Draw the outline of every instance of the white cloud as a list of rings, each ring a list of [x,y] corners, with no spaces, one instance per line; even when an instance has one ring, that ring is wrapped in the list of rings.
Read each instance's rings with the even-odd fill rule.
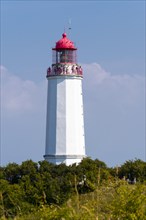
[[[86,82],[89,86],[93,85],[100,84],[106,79],[110,76],[110,73],[109,73],[102,68],[98,63],[93,63],[91,64],[84,64],[82,65],[84,72],[86,78],[87,76],[87,82]]]
[[[31,112],[38,111],[43,100],[44,101],[45,101],[46,95],[45,91],[46,87],[45,81],[38,83],[28,80],[24,80],[17,76],[8,72],[6,68],[2,66],[1,69],[1,82],[2,86],[1,87],[2,97],[1,102],[2,108],[3,110],[8,112],[9,113],[23,113],[29,111]]]
[[[145,80],[143,75],[138,75],[118,74],[114,75],[108,72],[102,68],[99,64],[94,63],[92,64],[83,64],[84,72],[84,91],[88,90],[88,93],[92,93],[94,99],[99,97],[104,98],[111,98],[111,101],[116,98],[118,106],[119,105],[125,105],[126,108],[128,104],[129,105],[137,105],[137,101],[142,98],[144,98],[145,88]]]

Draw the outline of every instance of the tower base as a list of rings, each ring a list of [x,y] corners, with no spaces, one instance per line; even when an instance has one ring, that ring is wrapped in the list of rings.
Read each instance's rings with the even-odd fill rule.
[[[83,160],[81,159],[85,158],[85,155],[44,155],[45,160],[51,163],[58,165],[63,163],[67,165],[68,166],[74,164],[74,163],[78,164]]]

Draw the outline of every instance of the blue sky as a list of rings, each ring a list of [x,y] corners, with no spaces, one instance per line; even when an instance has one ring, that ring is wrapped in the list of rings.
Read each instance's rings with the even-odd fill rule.
[[[71,40],[73,40],[78,48],[78,62],[83,66],[84,72],[83,88],[84,102],[86,145],[86,151],[88,156],[102,160],[110,166],[115,166],[124,162],[127,160],[136,158],[145,159],[145,47],[145,1],[34,1],[1,1],[1,112],[1,164],[6,164],[10,162],[14,162],[19,163],[30,158],[35,161],[42,160],[45,149],[45,131],[47,80],[45,78],[47,67],[51,65],[52,57],[52,53],[51,49],[60,38],[65,29]],[[71,32],[67,31],[71,20]]]

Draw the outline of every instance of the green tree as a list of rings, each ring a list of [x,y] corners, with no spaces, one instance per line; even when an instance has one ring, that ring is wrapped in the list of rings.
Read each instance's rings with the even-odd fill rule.
[[[8,218],[9,217],[13,217],[23,212],[23,202],[24,192],[23,192],[18,184],[8,184],[10,183],[6,180],[0,180],[0,190],[1,188],[0,195],[0,215],[1,217],[4,216]],[[26,210],[25,211],[26,213]]]
[[[18,183],[19,179],[21,178],[20,167],[18,164],[14,163],[9,163],[5,168],[4,166],[3,173],[3,178],[9,181],[9,183],[13,184]]]
[[[88,180],[93,184],[97,185],[102,184],[103,181],[108,180],[110,176],[111,176],[107,167],[105,163],[97,159],[95,160],[90,159],[92,158],[86,158],[81,161],[81,162],[78,166],[76,171],[77,171],[76,173],[78,177],[78,180],[80,177],[80,181],[83,177],[83,175],[86,175],[87,180]]]
[[[118,174],[119,178],[123,178],[125,175],[125,178],[132,180],[135,178],[137,179],[135,180],[142,182],[146,180],[146,162],[143,161],[139,159],[134,159],[136,160],[130,160],[125,162],[119,169],[119,170]]]
[[[23,162],[22,163],[20,167],[21,175],[21,176],[26,175],[32,175],[37,173],[38,171],[38,163],[32,161],[32,160],[28,160]]]
[[[123,184],[125,185],[120,185],[120,187],[116,188],[116,192],[114,195],[113,201],[112,202],[110,208],[112,210],[112,214],[114,217],[114,219],[118,219],[120,217],[121,219],[130,220],[145,220],[146,218],[146,208],[145,210],[146,199],[145,194],[146,190],[146,186],[144,185],[139,184],[133,185]]]

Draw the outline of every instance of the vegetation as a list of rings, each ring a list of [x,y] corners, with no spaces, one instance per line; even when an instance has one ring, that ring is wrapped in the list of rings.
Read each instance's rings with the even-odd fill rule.
[[[11,163],[4,167],[0,167],[0,219],[31,220],[87,220],[91,219],[100,220],[146,220],[146,162],[138,159],[127,161],[119,167],[113,168],[108,168],[104,162],[97,160],[91,160],[90,158],[86,158],[78,165],[74,164],[70,166],[66,166],[65,164],[58,165],[54,165],[45,161],[41,161],[37,163],[31,160],[25,161],[20,165],[15,163]]]

